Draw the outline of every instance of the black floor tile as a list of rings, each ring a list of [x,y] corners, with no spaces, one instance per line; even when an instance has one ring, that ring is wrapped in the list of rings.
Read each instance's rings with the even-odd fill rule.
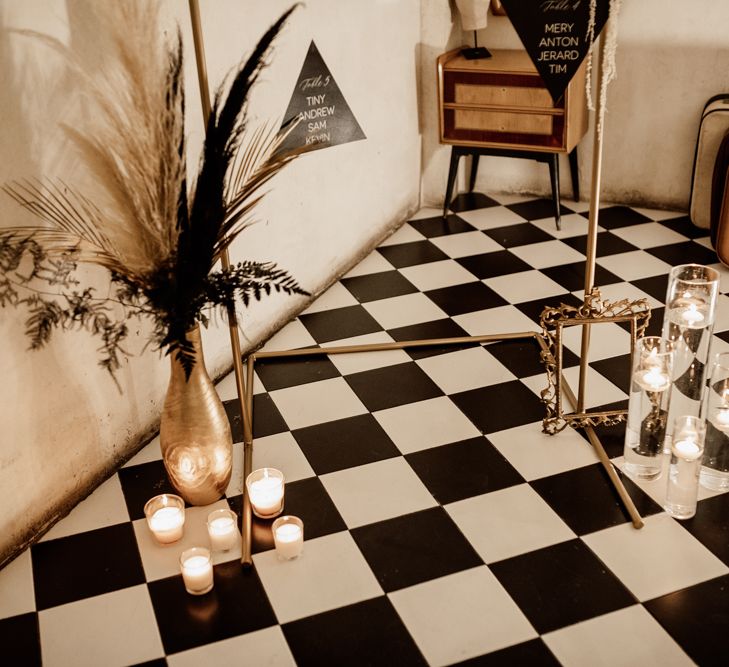
[[[438,216],[409,221],[409,224],[419,232],[428,238],[432,238],[441,236],[473,231],[476,229],[457,215],[450,214],[445,218]]]
[[[443,508],[437,507],[352,529],[351,534],[385,592],[390,592],[483,564],[481,559]]]
[[[251,552],[255,554],[273,549],[274,545],[272,530],[272,524],[274,519],[268,520],[259,519],[253,515],[251,525]],[[238,526],[242,528],[242,495],[231,496],[226,498],[229,506],[238,516]]]
[[[481,282],[472,282],[459,285],[432,290],[425,293],[430,299],[451,317],[462,314],[505,305],[508,303],[493,290]]]
[[[388,334],[396,341],[421,340],[447,338],[461,338],[469,335],[466,331],[450,318],[432,321],[388,330]],[[447,345],[408,347],[405,351],[412,358],[416,360],[478,345],[478,343],[466,343],[462,345]]]
[[[39,610],[103,594],[144,583],[145,577],[132,523],[123,523],[36,544],[31,548],[36,604]]]
[[[168,664],[166,658],[160,658],[141,663],[137,663],[131,667],[166,667]]]
[[[712,264],[718,261],[715,251],[692,241],[685,242],[645,249],[647,252],[673,266],[689,263],[705,264]]]
[[[582,541],[575,539],[492,564],[489,567],[535,628],[541,634],[634,604],[636,600],[623,585],[588,548]]]
[[[638,250],[638,248],[612,233],[608,231],[597,233],[597,239],[596,256],[601,257]],[[587,236],[574,236],[563,240],[566,244],[583,254],[587,253]]]
[[[649,601],[643,604],[648,610],[696,663],[702,666],[725,666],[727,661],[727,628],[729,628],[729,575],[726,575]]]
[[[484,233],[502,246],[506,248],[554,240],[554,237],[531,223],[524,223],[520,224],[515,224],[502,227],[484,230]]]
[[[268,393],[263,394],[254,394],[253,399],[253,433],[254,439],[287,431],[288,427],[275,404]],[[223,402],[230,423],[234,442],[243,442],[243,435],[242,420],[240,410],[240,405],[238,399]]]
[[[419,291],[398,271],[387,271],[341,279],[341,282],[356,299],[361,303],[404,295]]]
[[[546,307],[554,308],[558,308],[565,305],[578,307],[582,305],[583,301],[571,293],[567,292],[565,294],[553,296],[546,299],[541,299],[515,304],[515,307],[525,314],[533,321],[539,325],[541,322],[541,317]]]
[[[376,420],[371,414],[365,414],[315,425],[295,430],[292,433],[314,471],[319,475],[399,456],[400,452]]]
[[[507,250],[493,252],[480,254],[457,258],[456,261],[479,279],[486,279],[519,272],[531,270],[533,267],[525,262],[514,254]]]
[[[545,417],[545,409],[539,398],[520,381],[516,380],[509,382],[467,391],[455,394],[450,397],[459,408],[474,424],[482,433],[487,434],[538,421]]]
[[[524,482],[522,477],[491,443],[486,438],[479,437],[428,449],[406,455],[405,458],[438,502],[442,505],[507,487]]]
[[[147,583],[164,648],[167,654],[174,653],[275,625],[277,621],[254,567],[244,569],[237,560],[214,566],[214,588],[207,594],[200,596],[191,596],[185,590],[181,575]]]
[[[449,259],[447,255],[428,240],[378,247],[377,251],[388,261],[397,268],[402,268],[410,266]]]
[[[692,223],[688,215],[687,215],[677,217],[659,221],[660,224],[691,239],[696,239],[710,236],[710,229],[699,228]]]
[[[533,481],[530,484],[570,528],[579,536],[631,521],[601,464],[593,464]],[[641,516],[645,517],[663,511],[660,506],[622,474],[618,473]]]
[[[359,305],[345,307],[302,315],[298,317],[318,344],[371,333],[379,331],[383,329],[364,307]]]
[[[383,665],[422,666],[427,664],[388,598],[383,596],[284,624],[282,629],[297,665],[317,666],[340,665],[349,667]]]
[[[665,309],[662,306],[657,308],[652,308],[650,314],[648,325],[643,336],[661,336]],[[619,326],[629,333],[631,330],[630,323],[626,322],[621,322],[617,325]]]
[[[570,292],[577,291],[584,289],[585,283],[585,262],[579,262],[541,269],[540,271],[556,282],[566,290]],[[599,285],[607,285],[622,282],[622,279],[597,264],[595,268],[595,275],[594,284]]]
[[[448,208],[456,213],[483,208],[488,208],[501,205],[497,201],[482,193],[476,192],[458,194],[451,202]]]
[[[414,362],[407,362],[347,375],[345,379],[352,389],[368,410],[373,412],[444,395],[442,391],[424,371]]]
[[[729,565],[729,523],[725,520],[729,515],[729,493],[724,493],[700,501],[695,516],[679,523],[727,565]],[[729,606],[729,591],[727,591],[727,603]]]
[[[335,366],[327,356],[317,356],[282,359],[262,359],[257,361],[255,366],[256,372],[267,391],[272,391],[302,384],[338,377],[341,375]]]
[[[545,218],[554,218],[554,203],[552,199],[541,198],[509,205],[505,207],[528,220],[537,220]],[[560,204],[561,215],[566,215],[572,213],[572,209]]]
[[[305,529],[305,539],[311,539],[346,530],[346,525],[339,512],[318,477],[312,477],[301,480],[286,483],[285,492],[285,512],[300,517],[304,523]]]
[[[596,433],[609,458],[615,458],[623,455],[624,450],[625,430],[625,421],[611,426],[602,425],[594,427]],[[627,400],[610,406],[602,406],[607,410],[617,410],[627,408]],[[579,429],[577,432],[588,442],[589,441],[584,430]],[[597,411],[599,408],[593,408],[592,411]]]
[[[668,282],[668,273],[655,276],[631,281],[631,283],[646,293],[662,303],[665,303],[666,294]]]
[[[523,643],[514,645],[482,656],[454,664],[453,667],[557,667],[561,664],[554,656],[541,639],[537,638]]]
[[[40,667],[42,663],[38,621],[37,613],[28,613],[21,615],[0,619],[0,643],[2,647],[2,653],[3,663],[10,667]]]
[[[153,496],[166,493],[173,494],[178,493],[171,483],[161,460],[141,464],[119,469],[118,474],[130,519],[135,520],[145,518],[144,507],[147,501]]]
[[[536,340],[506,340],[484,345],[485,349],[512,373],[517,377],[525,378],[545,372],[545,367],[540,358],[541,349]]]
[[[631,375],[631,356],[630,353],[617,357],[608,358],[597,361],[590,362],[590,366],[596,370],[602,375],[628,395],[630,391]]]
[[[600,209],[598,219],[598,225],[603,228],[610,230],[651,221],[648,217],[626,206],[612,206]],[[589,211],[581,213],[585,218],[589,218]]]

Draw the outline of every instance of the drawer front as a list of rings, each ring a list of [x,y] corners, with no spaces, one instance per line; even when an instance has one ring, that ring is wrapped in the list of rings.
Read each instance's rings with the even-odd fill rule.
[[[538,108],[552,108],[552,99],[548,91],[543,88],[539,88],[516,86],[486,86],[467,83],[454,83],[454,103],[459,104],[504,106]]]
[[[507,144],[523,148],[536,148],[562,150],[564,146],[564,115],[499,112],[474,109],[464,109],[444,108],[443,113],[443,141],[447,143],[455,143]]]

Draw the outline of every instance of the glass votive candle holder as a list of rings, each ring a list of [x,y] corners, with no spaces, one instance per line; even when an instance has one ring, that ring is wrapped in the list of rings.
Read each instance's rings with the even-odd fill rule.
[[[687,519],[693,517],[696,511],[699,480],[704,444],[704,440],[706,428],[704,421],[695,416],[681,416],[676,418],[674,425],[668,480],[664,509],[672,516],[677,519]]]
[[[672,388],[673,342],[654,336],[637,339],[633,352],[629,404],[624,447],[625,471],[631,477],[641,479],[655,479],[661,474],[663,460],[662,456],[667,429],[669,402]]]
[[[184,500],[175,494],[161,494],[150,499],[145,505],[144,510],[148,525],[150,530],[159,544],[166,545],[176,542],[182,537],[185,518]]]
[[[729,351],[715,355],[706,396],[704,415],[706,419],[706,428],[705,445],[700,476],[700,484],[706,488],[717,491],[729,488]]]
[[[304,532],[302,520],[295,516],[287,515],[275,520],[272,525],[272,529],[277,556],[283,560],[289,560],[297,557],[303,552],[303,538]]]
[[[261,468],[250,473],[246,480],[246,486],[253,514],[261,519],[271,519],[281,514],[284,504],[284,476],[282,472],[273,468]]]
[[[210,591],[213,586],[213,571],[210,550],[202,547],[193,547],[182,552],[180,556],[180,567],[186,591],[190,594],[195,595],[202,595]]]
[[[212,511],[208,516],[207,523],[207,528],[212,551],[228,551],[236,546],[238,543],[240,535],[237,525],[237,515],[231,509],[220,509]]]

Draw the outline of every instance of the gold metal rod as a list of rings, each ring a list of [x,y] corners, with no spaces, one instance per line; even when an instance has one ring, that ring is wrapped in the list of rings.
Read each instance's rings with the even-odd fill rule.
[[[463,344],[471,342],[492,342],[504,340],[523,339],[533,338],[539,334],[535,332],[518,332],[514,333],[501,333],[476,336],[398,341],[344,346],[307,348],[277,351],[261,351],[256,354],[256,359],[279,358],[286,357],[307,356],[353,353],[377,351],[397,350],[409,347],[451,345]]]
[[[193,36],[204,125],[205,129],[211,113],[210,94],[207,72],[198,0],[189,0],[189,5]],[[246,424],[250,425],[251,419],[245,399],[246,393],[243,375],[242,360],[237,318],[234,305],[227,308],[227,314],[237,393],[241,410],[241,414],[245,432]],[[244,492],[242,546],[243,552],[250,551],[251,534],[250,529],[250,507],[246,521],[245,489]],[[224,270],[230,267],[229,253],[226,247],[220,254],[221,263]]]
[[[600,198],[603,138],[604,128],[600,128],[600,119],[604,113],[600,90],[603,73],[606,41],[605,36],[608,30],[607,22],[600,37],[600,47],[596,79],[598,83],[597,100],[594,128],[590,202],[585,269],[584,295],[585,299],[594,286],[597,238]],[[579,384],[576,410],[580,413],[584,411],[590,339],[590,324],[585,324],[582,330]]]
[[[246,362],[246,395],[245,400],[249,417],[243,424],[244,438],[244,455],[242,521],[242,531],[244,538],[242,542],[241,562],[243,566],[248,567],[252,566],[252,542],[251,538],[252,532],[252,515],[249,497],[245,481],[252,470],[253,442],[253,400],[254,366],[255,359],[254,355],[249,355]]]

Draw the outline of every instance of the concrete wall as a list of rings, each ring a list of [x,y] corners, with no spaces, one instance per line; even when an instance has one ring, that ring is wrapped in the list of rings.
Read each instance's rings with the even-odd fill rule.
[[[692,164],[700,114],[705,101],[714,94],[729,91],[729,3],[706,0],[642,0],[636,2],[624,1],[620,15],[617,58],[617,78],[609,87],[602,178],[602,196],[605,200],[687,210],[690,190]],[[469,43],[473,36],[461,34],[459,16],[451,24],[451,10],[442,0],[423,0],[422,98],[423,140],[423,203],[433,205],[442,204],[446,180],[449,149],[438,144],[437,99],[435,85],[435,56],[460,44]],[[550,191],[547,167],[533,162],[500,158],[481,159],[477,187],[480,191],[525,192],[549,195]],[[490,16],[487,28],[479,32],[479,43],[491,48],[521,48],[520,40],[507,18]],[[592,124],[579,148],[583,199],[589,194],[592,136]],[[571,193],[566,157],[561,163],[563,191],[568,198]],[[459,185],[466,187],[461,172]]]
[[[417,124],[417,61],[420,32],[420,0],[310,0],[293,15],[258,86],[251,105],[252,118],[263,121],[283,116],[310,42],[313,38],[368,139],[322,150],[301,158],[276,180],[260,212],[260,223],[245,232],[232,249],[232,258],[277,261],[315,295],[417,207],[421,148]],[[123,394],[97,365],[96,340],[83,333],[61,334],[42,352],[29,352],[23,330],[24,315],[9,308],[0,310],[0,505],[0,563],[65,512],[132,453],[156,427],[168,377],[168,362],[152,350],[129,359],[118,376]],[[59,120],[73,118],[73,95],[67,84],[62,63],[43,46],[7,29],[24,28],[47,32],[72,45],[85,58],[93,58],[103,39],[85,20],[91,0],[0,0],[0,119],[0,182],[22,177],[73,176],[73,164],[66,153],[52,150]],[[201,9],[211,85],[217,85],[290,2],[286,0],[202,0]],[[187,6],[183,0],[165,0],[163,13],[168,32],[181,23],[185,44],[190,166],[195,168],[203,131]],[[306,304],[303,298],[274,297],[242,313],[243,347],[259,343]],[[210,374],[220,374],[231,362],[226,326],[215,326],[203,336]],[[4,194],[0,199],[0,225],[22,224],[24,213]],[[130,347],[139,351],[147,330],[142,328],[132,334]],[[108,283],[103,275],[87,276],[103,290]]]

